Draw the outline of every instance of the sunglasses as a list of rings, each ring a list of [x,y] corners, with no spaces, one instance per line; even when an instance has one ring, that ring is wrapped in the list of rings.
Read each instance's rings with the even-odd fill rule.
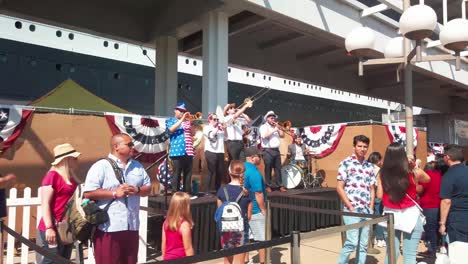
[[[128,142],[130,143],[124,143],[124,145],[127,145],[129,147],[134,147],[134,143],[132,142]]]
[[[211,120],[215,121],[219,121],[219,119],[217,118]]]

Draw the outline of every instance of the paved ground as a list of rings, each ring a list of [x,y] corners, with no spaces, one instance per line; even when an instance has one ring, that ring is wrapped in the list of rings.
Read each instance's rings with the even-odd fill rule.
[[[337,233],[332,235],[325,236],[301,241],[300,251],[301,259],[301,263],[309,264],[307,263],[332,264],[337,263],[338,258],[341,247],[341,236]],[[286,264],[291,263],[289,244],[285,244],[272,249],[272,264]],[[378,248],[382,253],[375,255],[368,255],[366,263],[370,264],[379,263],[384,263],[385,253],[386,248]],[[216,260],[204,262],[202,262],[208,264],[219,264],[223,263],[223,259]],[[418,257],[418,261],[423,261],[429,264],[433,264],[435,259],[425,259]],[[251,252],[250,257],[254,259],[254,262],[258,262],[258,255]],[[422,252],[426,250],[422,242],[420,245],[419,252]],[[354,255],[352,255],[349,263],[354,263]],[[398,264],[403,264],[401,257],[398,262]]]
[[[330,263],[331,264],[336,263],[341,249],[341,236],[337,233],[332,235],[324,236],[312,239],[302,240],[300,248],[301,262],[305,264],[311,263],[326,264]],[[286,264],[291,263],[290,258],[290,254],[289,243],[272,248],[272,264]],[[385,248],[378,248],[382,253],[375,255],[368,255],[366,263],[370,264],[379,263],[384,263],[385,253]],[[220,264],[224,263],[222,258],[214,260],[202,262],[206,264]],[[425,259],[418,257],[418,261],[423,261],[429,264],[434,264],[434,259]],[[253,258],[254,262],[258,262],[258,255],[255,253],[251,253],[249,258]],[[30,254],[29,263],[34,263],[34,255],[31,251]],[[424,243],[420,243],[419,252],[425,251]],[[15,257],[15,263],[20,263],[19,257]],[[354,263],[354,257],[352,254],[350,263]],[[397,264],[403,264],[401,257]]]

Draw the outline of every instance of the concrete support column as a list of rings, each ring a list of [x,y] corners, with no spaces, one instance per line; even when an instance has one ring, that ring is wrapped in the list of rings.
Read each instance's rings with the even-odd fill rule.
[[[202,80],[203,84],[202,99],[202,112],[205,119],[209,112],[222,113],[222,110],[228,99],[228,17],[225,13],[219,12],[208,12],[203,19],[203,76]]]
[[[173,109],[177,102],[178,72],[177,73],[178,55],[178,43],[176,37],[166,36],[156,38],[156,57],[155,80],[155,115],[164,116],[173,116]]]

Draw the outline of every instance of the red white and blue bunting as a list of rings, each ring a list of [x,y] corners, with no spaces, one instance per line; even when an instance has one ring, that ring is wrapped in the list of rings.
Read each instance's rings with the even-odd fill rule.
[[[303,141],[307,146],[310,153],[314,156],[320,158],[324,157],[332,153],[337,147],[346,127],[346,124],[335,124],[331,125],[310,126],[306,127],[297,129],[297,134],[302,137]]]
[[[168,136],[165,130],[165,119],[161,118],[146,117],[135,115],[108,113],[105,116],[112,133],[112,134],[125,133],[132,137],[135,145],[134,149],[137,153],[134,154],[143,154],[137,159],[146,162],[153,162],[165,154],[169,143]]]
[[[392,143],[396,142],[406,146],[406,128],[403,126],[390,125],[386,125],[386,130],[389,137],[390,143]],[[418,131],[415,127],[413,130],[413,145],[415,149],[416,149],[418,141]]]
[[[252,127],[254,126],[250,127],[251,131],[250,132],[246,137],[247,137],[246,147],[258,146],[261,142],[259,127]]]
[[[428,147],[428,150],[434,154],[443,154],[444,152],[444,148],[448,145],[445,143],[429,142],[427,143]]]
[[[32,116],[33,110],[24,109],[18,106],[0,106],[0,136],[4,142],[2,149],[0,149],[0,153],[1,152],[5,151],[12,146],[15,141],[20,135],[23,131],[28,121]]]

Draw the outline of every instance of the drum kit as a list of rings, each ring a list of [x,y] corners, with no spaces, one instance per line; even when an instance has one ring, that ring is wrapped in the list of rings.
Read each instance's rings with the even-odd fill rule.
[[[304,188],[304,189],[311,188],[318,188],[322,186],[324,179],[323,171],[319,171],[317,164],[317,159],[312,156],[311,155],[308,161],[298,161],[292,162],[286,165],[281,168],[282,181],[284,185],[287,189]],[[312,160],[314,160],[314,165],[315,169],[312,173]]]

